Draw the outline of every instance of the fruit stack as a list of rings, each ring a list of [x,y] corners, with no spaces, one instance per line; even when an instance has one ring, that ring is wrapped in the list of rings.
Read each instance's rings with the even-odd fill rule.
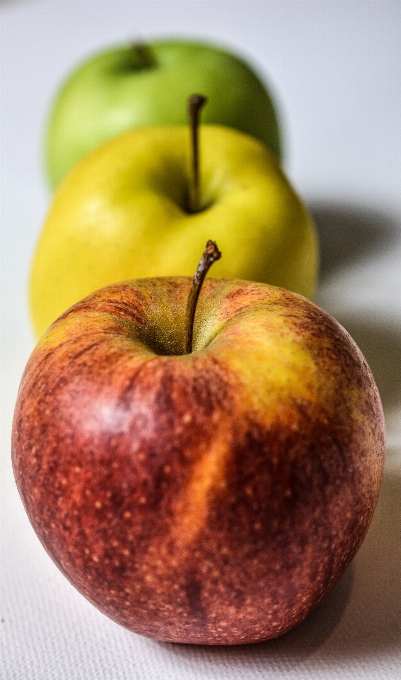
[[[331,316],[311,302],[317,284],[318,250],[313,220],[282,169],[279,124],[272,98],[253,69],[240,58],[214,45],[168,40],[113,49],[95,56],[78,68],[61,88],[50,117],[46,145],[49,182],[56,190],[34,257],[31,275],[31,313],[38,342],[22,377],[14,416],[12,450],[15,477],[26,511],[42,544],[71,583],[101,611],[130,630],[162,640],[198,644],[243,644],[275,638],[303,620],[339,579],[361,545],[376,506],[384,462],[384,420],[379,394],[367,362],[349,335]],[[211,265],[214,275],[204,280]]]

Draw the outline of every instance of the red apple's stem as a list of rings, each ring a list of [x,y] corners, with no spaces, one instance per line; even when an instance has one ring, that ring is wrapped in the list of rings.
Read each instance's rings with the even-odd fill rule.
[[[200,202],[199,177],[199,129],[200,113],[202,108],[208,99],[204,95],[193,94],[188,98],[188,111],[191,139],[191,168],[190,175],[189,198],[189,213],[197,213],[201,208]]]
[[[186,312],[186,325],[185,354],[192,353],[193,335],[193,330],[196,308],[200,292],[205,278],[212,264],[216,261],[221,258],[221,254],[216,243],[208,239],[205,250],[199,262],[197,269],[193,278],[192,284],[187,303]]]

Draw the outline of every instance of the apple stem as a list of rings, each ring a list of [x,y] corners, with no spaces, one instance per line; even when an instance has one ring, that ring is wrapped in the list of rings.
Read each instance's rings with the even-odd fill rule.
[[[202,108],[208,99],[204,95],[193,94],[188,98],[188,113],[191,138],[191,169],[190,176],[189,199],[189,213],[195,213],[199,212],[201,208],[200,204],[199,177],[199,127],[200,113]]]
[[[208,239],[206,247],[203,253],[192,281],[191,289],[188,298],[186,310],[186,326],[185,353],[188,354],[192,352],[193,338],[193,330],[196,308],[200,292],[205,278],[212,264],[216,261],[221,258],[221,254],[216,243]]]
[[[139,40],[131,43],[131,47],[134,53],[136,59],[135,64],[136,69],[150,69],[156,66],[156,61],[153,53],[148,44],[147,44]]]

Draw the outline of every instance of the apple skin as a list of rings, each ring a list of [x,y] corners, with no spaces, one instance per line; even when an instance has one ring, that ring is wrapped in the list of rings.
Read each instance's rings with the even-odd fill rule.
[[[209,102],[202,116],[204,122],[225,125],[244,131],[262,141],[280,158],[281,154],[281,139],[275,104],[270,93],[254,70],[241,57],[215,45],[195,41],[170,39],[151,42],[148,46],[153,63],[142,65],[141,58],[130,45],[109,49],[91,56],[76,68],[62,85],[53,103],[46,131],[45,141],[47,173],[51,186],[55,187],[70,169],[87,153],[114,136],[134,127],[164,124],[184,124],[186,120],[186,100],[193,93],[201,93],[209,98]]]
[[[250,136],[227,127],[202,125],[199,132],[201,195],[202,210],[194,214],[188,212],[187,199],[190,181],[190,135],[187,126],[166,126],[143,128],[116,137],[84,158],[68,175],[57,190],[45,220],[34,254],[30,277],[30,308],[35,333],[38,338],[57,317],[73,304],[94,291],[115,282],[146,277],[169,276],[192,276],[205,243],[211,237],[217,242],[225,256],[214,265],[214,276],[253,280],[280,286],[313,298],[317,282],[319,258],[317,236],[311,217],[277,161],[265,146]]]
[[[186,301],[191,283],[188,278],[164,278],[127,282],[98,291],[71,308],[53,324],[32,353],[21,381],[13,422],[12,453],[16,483],[32,525],[46,550],[71,583],[107,616],[132,631],[166,641],[222,645],[250,643],[273,638],[291,629],[314,608],[342,575],[364,539],[376,505],[384,462],[385,440],[384,420],[379,394],[366,361],[350,336],[333,318],[305,298],[269,285],[210,278],[205,282],[197,307],[192,354],[182,354]]]

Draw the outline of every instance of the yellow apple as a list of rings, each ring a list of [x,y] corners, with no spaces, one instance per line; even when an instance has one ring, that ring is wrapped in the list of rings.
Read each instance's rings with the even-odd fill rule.
[[[55,194],[34,257],[30,283],[30,303],[35,332],[39,336],[67,308],[95,290],[115,282],[135,278],[192,274],[197,265],[199,253],[208,238],[217,240],[225,258],[215,264],[215,276],[267,282],[312,297],[315,290],[318,266],[318,249],[314,226],[306,208],[284,173],[276,157],[261,142],[246,134],[224,126],[205,125],[200,128],[200,208],[194,213],[189,209],[188,198],[190,179],[190,136],[187,126],[154,126],[134,130],[114,138],[85,157],[63,180]]]

